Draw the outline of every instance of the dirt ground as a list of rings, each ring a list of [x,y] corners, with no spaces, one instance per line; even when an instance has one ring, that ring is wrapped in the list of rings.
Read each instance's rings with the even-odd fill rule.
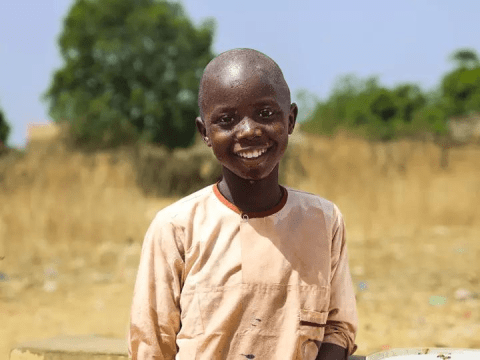
[[[457,228],[437,227],[426,230],[411,238],[395,238],[375,239],[349,244],[349,252],[352,276],[356,290],[360,325],[357,338],[358,349],[356,354],[366,354],[391,348],[410,347],[453,347],[480,348],[480,252],[479,231],[471,228]],[[93,334],[122,338],[126,334],[132,293],[139,250],[139,243],[127,246],[130,257],[128,261],[121,261],[112,267],[94,268],[89,267],[87,259],[57,259],[47,265],[41,261],[22,273],[14,274],[0,274],[0,359],[8,359],[9,350],[17,343],[60,335]],[[108,255],[103,261],[108,263]]]
[[[446,149],[434,143],[409,140],[385,143],[370,143],[360,139],[340,136],[332,139],[303,136],[296,140],[292,135],[292,151],[286,164],[286,185],[315,193],[335,202],[346,216],[351,272],[356,292],[360,326],[357,338],[358,354],[366,354],[391,348],[412,347],[453,347],[480,348],[480,211],[480,147],[474,144]],[[122,338],[126,337],[132,293],[143,235],[155,213],[173,200],[145,197],[138,185],[138,173],[129,152],[86,154],[68,151],[59,139],[29,143],[27,152],[0,160],[0,360],[7,359],[10,349],[21,342],[63,335],[93,334]]]

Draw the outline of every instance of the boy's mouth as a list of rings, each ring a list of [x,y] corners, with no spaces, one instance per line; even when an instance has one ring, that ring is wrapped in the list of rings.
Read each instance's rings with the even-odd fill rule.
[[[236,155],[242,158],[247,159],[255,159],[260,157],[264,154],[271,148],[271,143],[266,146],[261,148],[251,149],[244,149],[236,151],[235,152]]]

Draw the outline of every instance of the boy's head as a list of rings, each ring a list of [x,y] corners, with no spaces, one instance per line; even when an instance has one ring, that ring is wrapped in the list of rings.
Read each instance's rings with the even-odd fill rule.
[[[278,164],[287,147],[288,137],[293,131],[298,110],[296,105],[290,103],[290,92],[280,69],[274,61],[260,52],[250,49],[235,49],[220,54],[207,65],[200,83],[199,98],[200,117],[196,118],[196,125],[206,144],[211,147],[224,168],[242,178],[252,180],[260,180],[271,174],[274,170],[278,171]]]

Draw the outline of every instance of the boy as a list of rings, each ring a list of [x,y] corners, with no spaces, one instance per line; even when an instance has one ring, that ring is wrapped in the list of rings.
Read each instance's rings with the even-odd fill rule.
[[[279,66],[268,57],[252,49],[235,49],[221,54],[207,65],[200,84],[199,97],[200,116],[196,120],[196,125],[204,141],[213,151],[223,169],[223,178],[216,184],[205,188],[160,211],[152,222],[145,236],[133,299],[129,337],[129,352],[133,359],[223,360],[228,359],[286,360],[291,359],[344,359],[356,349],[354,342],[357,325],[355,298],[349,271],[343,219],[337,207],[332,203],[317,196],[282,186],[278,184],[278,166],[294,128],[297,114],[297,106],[290,103],[290,92]]]

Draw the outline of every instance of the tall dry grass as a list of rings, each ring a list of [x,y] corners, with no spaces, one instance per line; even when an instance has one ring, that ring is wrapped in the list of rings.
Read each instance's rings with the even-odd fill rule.
[[[53,142],[49,144],[31,144],[25,155],[20,156],[4,165],[0,194],[0,241],[4,259],[0,263],[0,271],[11,272],[67,257],[71,259],[84,258],[87,264],[96,265],[103,260],[92,258],[96,248],[105,243],[127,245],[133,242],[140,243],[149,223],[158,209],[173,201],[167,198],[148,198],[136,184],[136,178],[131,150],[125,149],[114,152],[104,152],[88,154],[68,151],[59,143]]]
[[[447,148],[428,141],[403,140],[385,143],[379,142],[368,142],[362,139],[340,136],[333,139],[304,135],[302,139],[292,144],[290,154],[286,164],[286,182],[291,185],[323,196],[335,202],[345,215],[351,240],[358,241],[389,236],[414,236],[423,229],[438,226],[453,226],[472,227],[480,230],[480,212],[477,207],[480,202],[480,146],[473,144]]]
[[[413,236],[424,229],[434,226],[460,226],[480,228],[480,147],[474,145],[445,149],[433,143],[408,140],[386,143],[372,143],[359,139],[340,136],[333,139],[297,134],[292,140],[288,154],[283,164],[283,177],[287,185],[316,193],[337,203],[345,216],[351,241],[360,241],[388,236]],[[87,256],[92,248],[104,243],[120,244],[141,243],[144,233],[155,212],[175,199],[150,197],[138,185],[138,159],[130,148],[89,154],[69,150],[59,141],[51,140],[47,142],[32,142],[23,156],[1,159],[0,218],[0,250],[5,258],[0,263],[0,269],[19,268],[39,262],[44,258]],[[150,157],[150,166],[156,166]],[[188,152],[182,152],[181,156],[188,156]]]
[[[297,133],[293,137],[281,169],[283,182],[290,186],[319,194],[337,203],[346,217],[352,275],[356,291],[360,322],[358,341],[360,355],[380,350],[384,346],[438,346],[479,347],[480,321],[478,290],[480,269],[476,262],[480,254],[477,238],[480,234],[480,146],[469,145],[447,149],[430,142],[406,140],[389,143],[371,143],[358,139],[339,136],[333,139],[314,137]],[[195,164],[187,172],[204,180],[215,176],[215,170],[204,150],[184,151],[170,157],[176,165],[147,171],[149,167],[162,166],[166,158],[162,151],[139,152],[127,148],[109,152],[87,153],[68,150],[60,139],[30,142],[25,154],[11,153],[0,158],[0,259],[0,272],[9,275],[9,281],[0,283],[0,323],[8,325],[0,328],[0,358],[17,342],[62,334],[94,333],[123,338],[127,325],[130,300],[143,236],[155,213],[177,197],[154,197],[163,189],[156,187],[157,182],[165,181],[173,189],[181,190],[164,171],[182,171],[181,163],[191,157]],[[466,300],[455,300],[455,293],[464,288],[474,294]],[[431,305],[432,295],[448,299],[444,305]]]

